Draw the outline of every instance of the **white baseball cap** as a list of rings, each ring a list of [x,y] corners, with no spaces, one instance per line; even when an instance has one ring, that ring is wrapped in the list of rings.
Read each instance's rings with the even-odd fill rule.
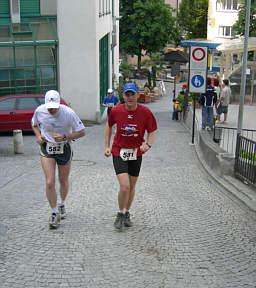
[[[60,104],[60,96],[58,92],[59,91],[52,90],[50,90],[46,92],[45,97],[45,101],[46,107],[47,109],[54,108],[59,108]]]
[[[108,90],[108,93],[113,93],[113,91],[110,87]]]

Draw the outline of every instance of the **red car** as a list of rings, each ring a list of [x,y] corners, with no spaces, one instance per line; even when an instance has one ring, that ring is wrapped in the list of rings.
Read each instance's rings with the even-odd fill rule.
[[[39,105],[44,104],[44,95],[40,94],[23,94],[21,95],[12,95],[4,96],[0,97],[0,131],[10,131],[18,129],[21,130],[27,130],[32,131],[31,124],[31,120],[35,110]],[[62,98],[60,103],[69,106]]]

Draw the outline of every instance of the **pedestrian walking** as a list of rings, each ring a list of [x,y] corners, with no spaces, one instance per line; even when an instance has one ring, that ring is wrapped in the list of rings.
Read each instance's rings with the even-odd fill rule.
[[[181,107],[179,103],[176,99],[173,99],[173,107],[172,120],[174,120],[178,121],[179,119],[179,112],[183,111],[182,110]]]
[[[108,89],[108,93],[105,97],[103,101],[102,106],[107,107],[108,111],[107,109],[107,115],[109,115],[112,108],[117,105],[119,104],[119,100],[118,97],[113,94],[113,90],[112,89]]]
[[[211,79],[209,78],[207,79],[207,83],[206,92],[201,94],[200,95],[198,103],[202,105],[202,129],[204,130],[206,127],[206,119],[208,115],[208,121],[209,129],[212,130],[213,128],[213,108],[215,104],[217,99],[217,95],[213,86],[211,86]]]
[[[185,94],[187,91],[187,84],[186,83],[182,85],[182,89],[179,93],[179,94],[184,95],[185,95]]]
[[[161,80],[159,84],[160,90],[160,95],[163,96],[166,94],[166,90],[165,85],[163,80]]]
[[[45,104],[40,105],[35,111],[32,120],[32,128],[36,136],[37,142],[40,146],[41,164],[45,175],[46,187],[46,196],[52,210],[49,222],[49,229],[58,228],[61,217],[63,220],[66,216],[65,202],[68,192],[69,184],[68,179],[70,172],[72,155],[71,140],[77,139],[85,135],[85,128],[82,122],[72,109],[60,103],[60,96],[58,92],[59,91],[51,90],[45,94]],[[60,188],[60,200],[57,208],[57,195],[55,187],[55,175],[56,165],[57,163]]]
[[[230,102],[231,94],[231,90],[229,85],[229,81],[228,79],[224,79],[223,82],[223,88],[220,95],[220,102],[217,108],[217,118],[218,122],[216,123],[220,123],[220,119],[222,112],[224,115],[224,121],[221,123],[225,123],[227,121],[228,107],[228,106]]]
[[[148,152],[152,145],[154,140],[155,131],[157,128],[156,120],[151,111],[146,107],[137,103],[139,96],[137,88],[134,83],[127,83],[124,87],[123,92],[123,96],[125,103],[113,108],[108,118],[105,130],[105,156],[109,157],[112,153],[114,167],[117,178],[119,182],[120,188],[118,195],[119,212],[117,214],[114,225],[117,230],[122,230],[123,226],[130,227],[133,225],[130,218],[130,210],[135,194],[135,186],[139,176],[142,160],[142,155],[147,152]],[[115,123],[117,125],[117,129],[112,146],[112,150],[110,147],[110,143],[112,132],[112,128]],[[146,142],[144,139],[145,131],[147,131]]]
[[[216,103],[215,104],[213,108],[213,123],[214,127],[217,122],[218,118],[217,107],[219,106],[220,100],[221,84],[221,82],[219,78],[214,78],[214,86],[217,97]]]

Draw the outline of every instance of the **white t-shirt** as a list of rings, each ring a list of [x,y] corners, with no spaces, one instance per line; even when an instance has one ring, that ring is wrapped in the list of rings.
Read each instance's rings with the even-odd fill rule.
[[[223,97],[222,104],[224,106],[228,106],[229,102],[230,104],[231,90],[229,86],[225,86],[222,91],[221,94],[222,99]]]
[[[56,143],[53,137],[56,134],[68,134],[73,132],[77,132],[85,129],[85,128],[82,122],[72,109],[65,105],[61,104],[57,113],[53,115],[49,113],[44,103],[36,109],[32,118],[32,125],[37,126],[40,130],[42,136],[49,142]]]

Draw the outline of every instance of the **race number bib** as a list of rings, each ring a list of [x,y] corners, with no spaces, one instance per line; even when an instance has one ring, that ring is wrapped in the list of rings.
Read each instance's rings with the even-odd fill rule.
[[[132,160],[137,160],[137,148],[135,149],[131,149],[121,148],[120,151],[120,157],[123,158],[121,159],[125,161]]]
[[[47,142],[46,147],[46,149],[47,153],[51,155],[56,154],[63,154],[64,152],[64,144],[66,143],[53,143]]]

